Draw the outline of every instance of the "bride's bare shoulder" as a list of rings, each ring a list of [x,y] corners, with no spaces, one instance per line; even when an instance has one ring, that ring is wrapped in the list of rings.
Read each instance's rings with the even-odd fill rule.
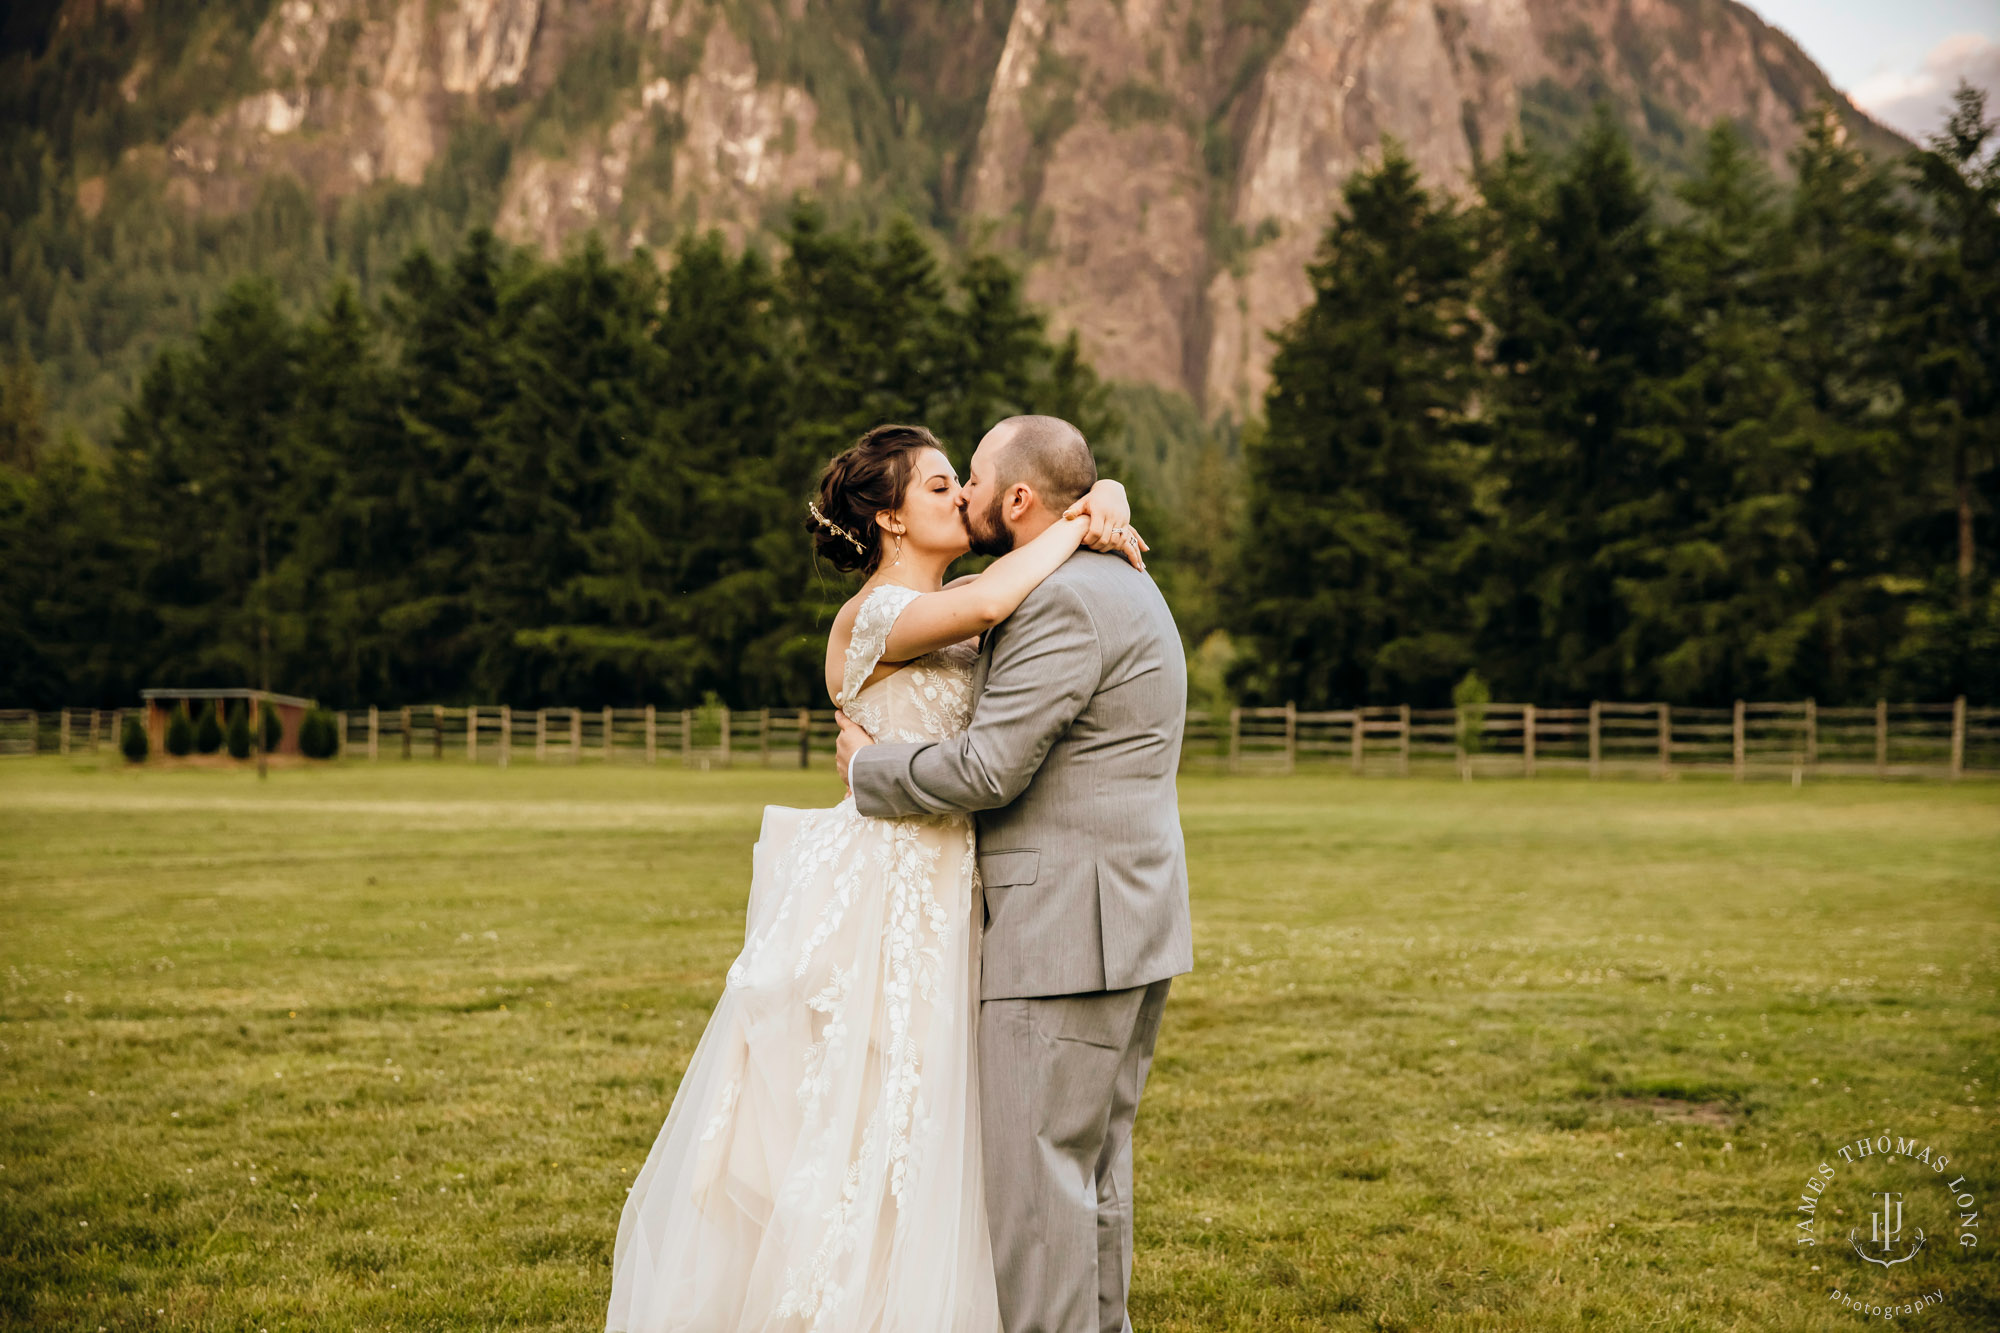
[[[837,640],[844,641],[850,637],[862,606],[874,589],[864,586],[845,602],[837,612],[830,629],[830,635]]]
[[[870,585],[864,585],[839,608],[829,629],[829,673],[833,672],[833,665],[843,660],[846,649],[851,640],[860,609],[874,590]]]

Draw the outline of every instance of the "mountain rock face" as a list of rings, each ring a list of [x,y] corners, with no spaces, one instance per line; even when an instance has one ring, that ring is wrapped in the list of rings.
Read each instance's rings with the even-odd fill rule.
[[[1645,160],[1667,175],[1691,160],[1701,128],[1726,116],[1780,169],[1801,112],[1831,96],[1856,132],[1886,149],[1896,142],[1845,104],[1791,41],[1728,0],[947,0],[274,0],[246,41],[250,76],[232,97],[126,153],[116,169],[150,172],[181,207],[217,215],[249,209],[266,177],[288,172],[325,208],[365,190],[419,185],[463,135],[498,133],[506,155],[492,220],[504,236],[554,252],[593,229],[620,251],[709,226],[751,240],[801,191],[862,216],[900,207],[950,242],[1001,247],[1025,263],[1030,294],[1079,337],[1104,376],[1187,392],[1210,413],[1252,413],[1266,384],[1269,338],[1309,297],[1305,269],[1338,201],[1342,180],[1392,135],[1435,184],[1455,191],[1513,136],[1559,144],[1605,99],[1630,125]],[[57,23],[58,40],[144,4],[71,0]],[[150,70],[142,53],[119,85],[127,103],[144,99]],[[102,174],[79,177],[76,200],[87,214],[106,189]]]

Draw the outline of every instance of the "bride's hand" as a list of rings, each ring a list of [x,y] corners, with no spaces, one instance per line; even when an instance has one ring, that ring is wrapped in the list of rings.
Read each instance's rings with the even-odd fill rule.
[[[1138,569],[1145,569],[1142,553],[1151,548],[1130,524],[1131,510],[1124,486],[1115,480],[1101,479],[1088,493],[1065,510],[1063,517],[1088,522],[1080,544],[1102,552],[1122,554]]]

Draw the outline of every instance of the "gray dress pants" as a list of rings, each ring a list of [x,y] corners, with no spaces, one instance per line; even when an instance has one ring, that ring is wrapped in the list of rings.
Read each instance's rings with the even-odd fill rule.
[[[1148,1074],[1170,981],[1123,990],[1063,996],[984,1000],[979,1017],[980,1108],[986,1198],[1004,1333],[1126,1333],[1133,1241],[1131,1132],[1140,1095]]]

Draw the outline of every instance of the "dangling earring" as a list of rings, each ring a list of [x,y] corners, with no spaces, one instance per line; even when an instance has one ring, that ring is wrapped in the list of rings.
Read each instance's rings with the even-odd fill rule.
[[[896,538],[895,558],[891,563],[892,567],[900,564],[903,545],[903,535],[899,532],[895,534]]]

